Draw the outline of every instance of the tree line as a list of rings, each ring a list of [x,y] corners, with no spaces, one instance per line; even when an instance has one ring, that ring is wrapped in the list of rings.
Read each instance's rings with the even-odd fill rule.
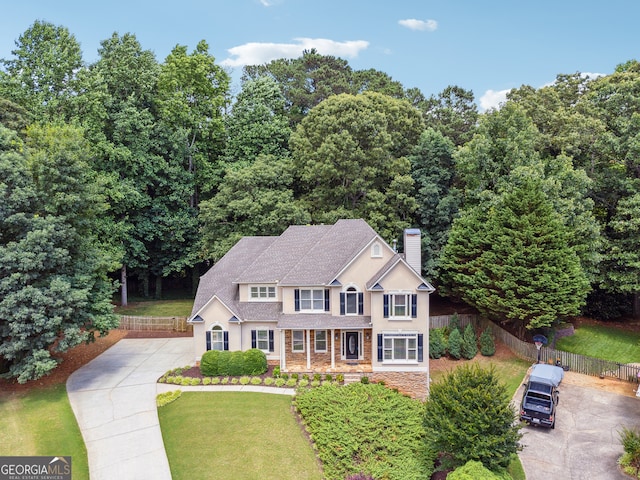
[[[219,66],[204,39],[192,50],[178,44],[161,63],[129,33],[102,40],[96,61],[87,64],[75,36],[63,27],[38,20],[17,39],[11,58],[2,60],[0,75],[0,330],[3,367],[21,380],[39,377],[55,366],[50,346],[62,351],[117,324],[110,305],[115,287],[120,288],[120,301],[126,305],[131,280],[142,295],[162,295],[163,279],[188,278],[194,286],[206,265],[216,261],[243,235],[278,235],[290,224],[331,223],[341,218],[363,218],[391,243],[405,227],[419,227],[423,233],[423,273],[445,294],[465,301],[490,317],[522,330],[545,328],[564,318],[587,312],[605,319],[640,310],[640,63],[630,59],[609,75],[592,79],[579,73],[558,76],[554,84],[537,89],[527,86],[512,90],[502,107],[479,114],[471,92],[455,85],[430,98],[376,70],[353,70],[346,60],[305,50],[297,59],[283,59],[243,68],[240,90],[233,93],[229,74]]]

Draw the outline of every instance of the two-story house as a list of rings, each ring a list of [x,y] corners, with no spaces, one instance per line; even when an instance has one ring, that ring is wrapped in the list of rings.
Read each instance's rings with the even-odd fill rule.
[[[278,237],[244,237],[201,278],[189,323],[193,324],[196,362],[207,349],[242,350],[253,348],[263,349],[270,364],[278,364],[283,372],[364,372],[374,381],[384,380],[386,384],[419,397],[425,397],[428,389],[429,296],[435,289],[421,277],[420,231],[413,229],[404,231],[404,254],[398,254],[364,220],[339,220],[335,225],[291,226]]]

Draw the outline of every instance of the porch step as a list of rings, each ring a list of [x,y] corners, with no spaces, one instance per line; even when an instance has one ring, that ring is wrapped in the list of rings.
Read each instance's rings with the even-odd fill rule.
[[[353,372],[351,373],[344,373],[344,384],[359,383],[364,375],[363,373],[359,373]]]

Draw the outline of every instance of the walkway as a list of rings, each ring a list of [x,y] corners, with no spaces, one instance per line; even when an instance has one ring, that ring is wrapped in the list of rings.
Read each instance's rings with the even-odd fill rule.
[[[159,425],[155,401],[157,379],[169,369],[193,364],[193,337],[178,338],[124,339],[72,374],[67,381],[68,396],[86,444],[91,480],[137,480],[142,479],[171,480],[171,475]]]

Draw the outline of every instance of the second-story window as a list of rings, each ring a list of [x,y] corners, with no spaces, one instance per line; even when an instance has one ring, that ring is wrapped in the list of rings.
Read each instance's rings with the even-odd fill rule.
[[[394,293],[392,294],[386,294],[383,296],[384,306],[384,317],[392,319],[408,319],[417,317],[417,294],[401,293]]]
[[[329,311],[329,289],[296,289],[294,293],[295,307],[295,311],[312,312],[320,312]]]
[[[249,292],[250,300],[255,301],[267,301],[276,299],[276,286],[260,285],[255,286],[251,286]]]
[[[344,291],[340,293],[340,315],[363,315],[364,309],[364,294],[360,292],[354,287],[350,286]]]

